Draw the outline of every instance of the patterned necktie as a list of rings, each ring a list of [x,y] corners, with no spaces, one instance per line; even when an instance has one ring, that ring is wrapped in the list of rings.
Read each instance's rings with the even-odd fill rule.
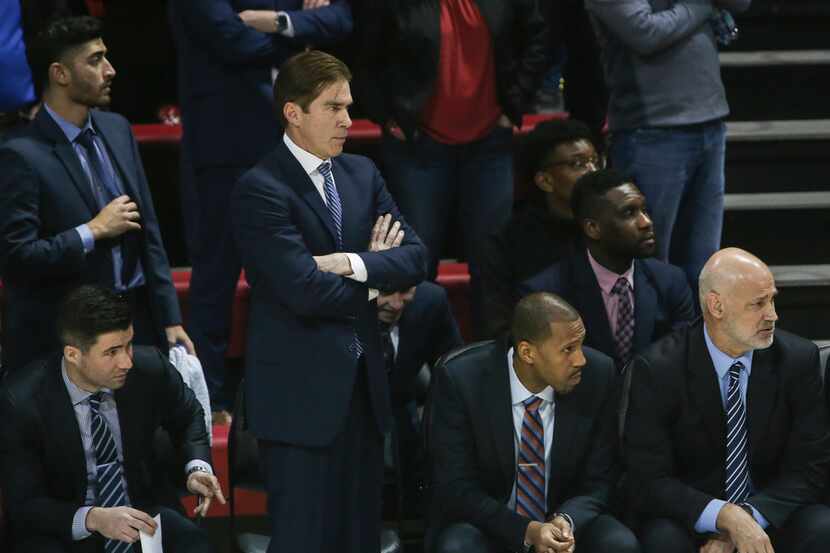
[[[107,508],[126,505],[126,497],[122,483],[122,470],[117,458],[117,451],[115,442],[107,422],[100,413],[100,406],[102,399],[102,392],[97,392],[88,398],[91,415],[91,434],[96,457],[97,471],[97,499],[96,506]],[[131,548],[131,544],[117,540],[105,540],[105,553],[122,553],[127,551]]]
[[[383,322],[379,323],[382,350],[384,359],[384,365],[389,376],[393,372],[395,363],[395,351],[391,336],[391,327]]]
[[[624,277],[620,277],[617,281],[612,289],[611,294],[618,296],[618,304],[616,332],[614,338],[615,346],[619,362],[618,368],[621,370],[627,365],[631,357],[632,344],[634,333],[634,315],[633,308],[629,292],[630,288],[628,280]]]
[[[342,231],[342,208],[339,195],[335,186],[331,166],[331,161],[326,161],[318,166],[317,170],[324,178],[324,193],[326,200],[326,206],[334,224],[336,232],[336,244],[338,252],[343,250]],[[362,345],[355,328],[354,333],[354,338],[348,349],[358,358],[362,355],[363,351]]]
[[[746,413],[740,390],[740,375],[744,367],[742,363],[736,362],[729,368],[729,381],[726,402],[727,424],[726,468],[725,473],[725,495],[728,502],[739,504],[747,498],[749,490],[748,447],[746,424]]]
[[[77,136],[76,141],[84,148],[89,165],[93,183],[93,190],[100,207],[102,208],[120,195],[118,188],[114,180],[114,175],[104,169],[104,163],[102,158],[94,144],[93,138],[94,132],[88,127]]]
[[[516,495],[516,512],[533,520],[543,522],[546,518],[546,494],[544,434],[543,424],[539,410],[543,400],[536,396],[532,396],[523,402],[525,409],[525,413],[523,417],[518,456]]]

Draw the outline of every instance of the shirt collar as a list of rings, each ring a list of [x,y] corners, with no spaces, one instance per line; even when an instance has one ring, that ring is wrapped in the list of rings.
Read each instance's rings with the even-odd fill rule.
[[[610,294],[614,286],[620,277],[625,277],[633,291],[634,283],[633,277],[634,267],[634,262],[632,259],[631,266],[622,274],[618,274],[604,267],[595,260],[588,249],[586,248],[587,255],[589,263],[597,279],[599,285],[606,294]]]
[[[728,373],[731,366],[736,362],[742,363],[747,372],[748,377],[751,373],[751,368],[753,356],[753,350],[750,350],[739,357],[734,358],[721,351],[714,343],[709,335],[707,326],[704,322],[704,339],[715,369],[719,379],[724,379]]]
[[[69,378],[67,373],[65,359],[62,358],[61,363],[61,370],[64,383],[70,397],[73,407],[88,399],[93,393],[81,389]],[[105,394],[111,394],[111,390],[103,388],[99,390]]]
[[[540,398],[548,404],[554,403],[554,393],[552,387],[548,386],[538,393],[534,394],[528,390],[521,382],[516,374],[513,362],[513,356],[514,348],[510,347],[507,353],[507,359],[509,370],[509,374],[511,393],[511,404],[515,406],[522,403],[529,398],[534,395]]]
[[[326,161],[303,149],[292,140],[287,133],[284,133],[283,138],[285,144],[290,151],[301,165],[306,173],[309,175],[318,170],[319,166],[325,161]]]
[[[81,133],[87,129],[92,129],[91,120],[89,114],[83,128],[79,128],[74,124],[63,118],[50,108],[44,101],[43,106],[47,112],[58,125],[70,143],[73,143]]]

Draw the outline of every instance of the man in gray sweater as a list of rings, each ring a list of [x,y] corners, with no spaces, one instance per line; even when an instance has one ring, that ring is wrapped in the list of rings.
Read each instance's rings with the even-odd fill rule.
[[[723,119],[729,112],[720,72],[714,21],[722,8],[737,12],[747,10],[752,0],[586,0],[586,6],[593,18],[603,52],[603,61],[610,92],[608,119],[611,136],[610,161],[615,168],[629,174],[646,197],[651,208],[658,242],[658,257],[684,268],[690,283],[694,285],[705,261],[719,248],[723,218],[725,137]]]

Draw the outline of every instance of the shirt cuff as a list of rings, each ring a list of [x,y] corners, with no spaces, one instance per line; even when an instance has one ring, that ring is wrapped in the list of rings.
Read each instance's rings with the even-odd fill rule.
[[[361,257],[354,253],[348,253],[344,254],[348,257],[352,270],[352,274],[346,277],[360,282],[366,282],[368,276],[366,267]]]
[[[752,509],[753,516],[756,521],[762,528],[762,529],[766,530],[769,525],[768,521],[755,507],[748,503],[746,503]]]
[[[292,39],[295,35],[293,24],[290,16],[287,12],[283,11],[277,11],[276,14],[279,15],[284,14],[287,20],[287,24],[286,28],[280,33],[281,35]]]
[[[694,530],[699,533],[718,533],[719,531],[717,527],[717,518],[721,509],[726,503],[725,501],[717,499],[712,499],[705,507],[695,524]]]
[[[570,526],[571,530],[571,536],[575,535],[576,531],[575,524],[572,518],[569,514],[562,512],[559,512],[555,513],[554,518],[557,516],[561,516],[567,521]]]
[[[214,474],[211,465],[200,459],[195,459],[188,462],[185,467],[185,475],[189,474],[191,470],[195,467],[203,468],[208,473],[212,475]]]
[[[369,288],[368,291],[368,301],[371,301],[375,299],[379,296],[379,290],[373,288]]]
[[[87,224],[83,224],[75,227],[76,232],[78,233],[83,245],[84,254],[89,254],[95,247],[95,241],[92,232]]]
[[[93,534],[87,529],[86,522],[86,518],[89,512],[94,506],[83,506],[76,511],[72,522],[72,539],[75,541],[79,541],[87,538]]]

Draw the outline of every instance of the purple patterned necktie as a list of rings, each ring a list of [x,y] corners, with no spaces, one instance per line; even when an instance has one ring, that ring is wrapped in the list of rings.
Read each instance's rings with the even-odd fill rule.
[[[617,367],[621,370],[627,365],[631,358],[632,354],[632,345],[634,333],[634,314],[633,307],[630,295],[630,286],[628,280],[624,277],[620,277],[615,284],[611,292],[618,297],[618,306],[616,332],[614,336],[615,347],[619,363]]]

